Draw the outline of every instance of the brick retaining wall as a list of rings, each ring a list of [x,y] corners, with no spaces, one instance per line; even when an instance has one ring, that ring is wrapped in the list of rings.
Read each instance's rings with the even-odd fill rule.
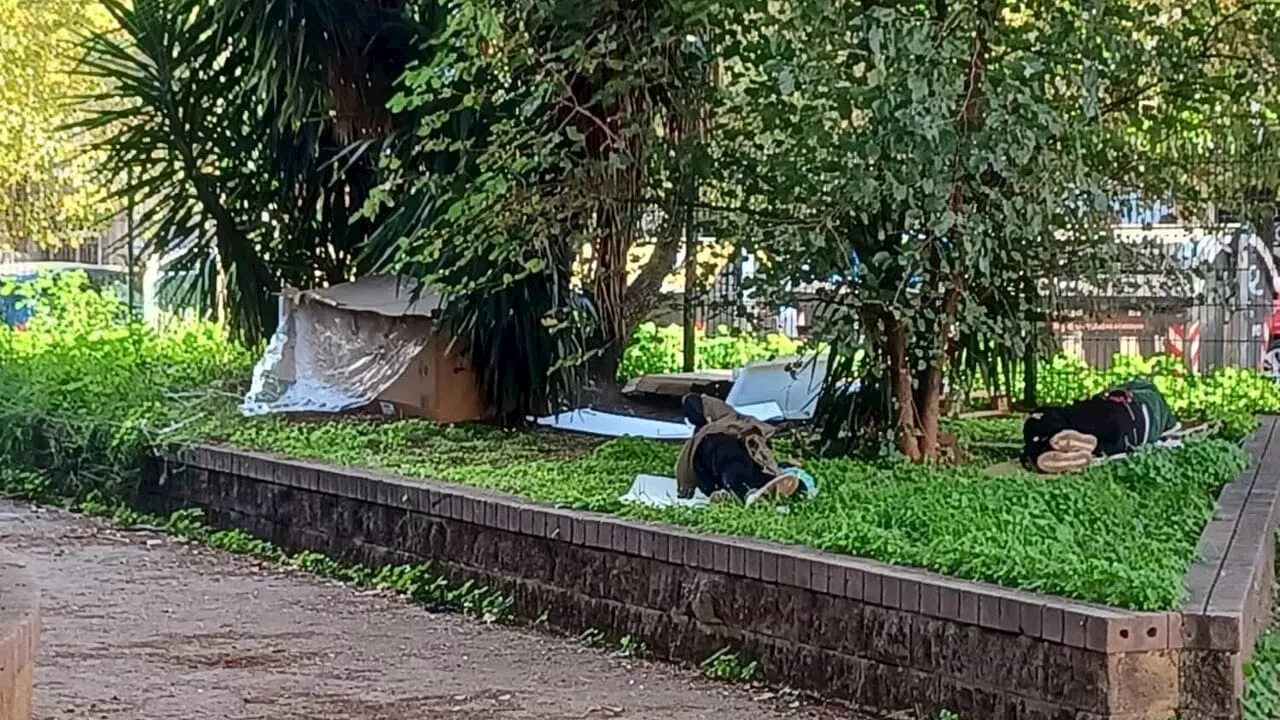
[[[1277,424],[1271,417],[1250,444],[1255,464],[1223,492],[1222,507],[1200,542],[1203,558],[1188,574],[1193,596],[1179,613],[1140,613],[968,582],[931,573],[762,541],[699,534],[602,515],[553,509],[469,487],[401,478],[378,472],[313,464],[224,448],[200,447],[152,461],[139,497],[143,507],[162,512],[198,505],[215,526],[240,528],[294,551],[305,549],[372,565],[430,560],[456,580],[473,579],[513,595],[517,613],[574,632],[593,628],[642,640],[657,657],[698,662],[726,645],[760,664],[766,679],[880,711],[949,709],[965,718],[1088,720],[1099,718],[1162,720],[1178,712],[1184,720],[1237,718],[1242,665],[1270,610],[1280,443],[1269,442]]]
[[[0,552],[0,720],[28,720],[31,716],[32,687],[35,655],[38,647],[39,627],[38,593],[25,567],[18,561]]]
[[[1275,585],[1276,526],[1280,516],[1280,424],[1275,417],[1267,417],[1258,431],[1244,444],[1252,459],[1250,467],[1220,493],[1216,514],[1203,531],[1198,546],[1199,559],[1188,571],[1186,578],[1190,594],[1181,611],[1183,639],[1181,690],[1184,718],[1234,718],[1239,716],[1238,699],[1244,691],[1242,666],[1249,658],[1258,637],[1270,624]]]

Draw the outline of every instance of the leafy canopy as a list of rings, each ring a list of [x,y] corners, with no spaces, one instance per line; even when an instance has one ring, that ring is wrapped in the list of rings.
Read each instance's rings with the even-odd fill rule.
[[[107,201],[107,192],[98,183],[93,171],[100,155],[92,149],[92,137],[69,131],[64,126],[80,117],[79,97],[100,91],[99,81],[76,73],[76,43],[85,32],[108,30],[114,25],[103,7],[94,1],[56,0],[0,0],[0,57],[4,58],[0,79],[0,248],[17,246],[30,242],[42,247],[77,244],[91,237],[110,217],[115,206]]]

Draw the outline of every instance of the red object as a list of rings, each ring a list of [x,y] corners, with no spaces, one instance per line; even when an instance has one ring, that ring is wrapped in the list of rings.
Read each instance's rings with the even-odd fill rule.
[[[1131,405],[1133,401],[1132,391],[1118,389],[1112,391],[1105,396],[1107,400],[1123,404]]]
[[[1198,321],[1193,320],[1184,325],[1170,326],[1165,341],[1165,352],[1173,357],[1184,359],[1193,370],[1199,368],[1200,340],[1200,325]]]
[[[1271,315],[1269,319],[1267,336],[1268,342],[1279,337],[1280,337],[1280,293],[1273,293],[1273,302]]]
[[[26,323],[19,323],[14,326],[14,330],[20,332],[26,330]]]

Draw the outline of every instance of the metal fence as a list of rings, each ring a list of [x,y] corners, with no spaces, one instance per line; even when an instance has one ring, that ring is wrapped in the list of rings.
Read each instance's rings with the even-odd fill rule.
[[[1110,311],[1101,308],[1091,313],[1063,313],[1051,321],[1050,326],[1056,347],[1064,354],[1077,357],[1094,369],[1107,370],[1122,356],[1170,355],[1181,360],[1188,370],[1205,373],[1221,367],[1249,368],[1274,373],[1280,372],[1280,327],[1277,323],[1278,304],[1270,302],[1197,304],[1175,307],[1143,309],[1120,302],[1113,303]]]
[[[96,243],[75,247],[41,248],[30,246],[7,250],[0,249],[0,265],[34,262],[66,262],[93,265],[101,265],[104,254],[102,247]]]
[[[1108,371],[1119,363],[1133,369],[1131,358],[1161,355],[1190,372],[1207,373],[1226,367],[1258,370],[1280,382],[1280,279],[1272,246],[1247,227],[1191,228],[1168,226],[1117,226],[1118,242],[1141,242],[1170,262],[1170,273],[1116,277],[1101,288],[1066,282],[1056,288],[1052,313],[1038,325],[1039,351],[1033,356],[1007,362],[986,359],[986,368],[998,368],[1001,378],[970,378],[963,383],[980,394],[994,392],[1025,403],[1036,403],[1037,374],[1052,357],[1062,355],[1077,358],[1094,371]],[[739,332],[759,334],[778,332],[801,339],[807,334],[820,307],[815,296],[799,296],[793,307],[768,306],[755,300],[749,290],[751,262],[743,253],[702,285],[692,297],[696,321],[704,327],[725,326]],[[681,297],[676,299],[666,321],[679,324]]]

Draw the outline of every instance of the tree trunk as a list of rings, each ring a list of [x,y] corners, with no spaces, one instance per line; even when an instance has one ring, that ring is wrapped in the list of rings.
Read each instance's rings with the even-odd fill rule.
[[[604,409],[612,409],[621,406],[624,400],[617,376],[625,346],[614,343],[600,347],[598,354],[587,364],[588,386],[584,393],[584,400],[588,406]]]
[[[927,461],[937,459],[939,445],[938,440],[941,409],[941,400],[942,370],[939,364],[933,364],[922,372],[918,378],[921,400],[918,410],[919,442],[921,459]]]
[[[601,317],[613,317],[612,321],[602,325],[600,336],[600,352],[589,365],[589,381],[598,393],[611,386],[616,388],[618,368],[631,334],[648,318],[659,298],[663,279],[674,270],[681,239],[677,233],[661,239],[637,277],[629,286],[625,285],[627,269],[626,260],[631,246],[628,242],[620,253],[609,254],[611,267],[597,267],[597,279],[603,274],[615,281],[620,277],[624,285],[620,291],[612,281],[604,286],[609,289],[604,297],[599,294],[601,285],[597,284],[596,300]],[[603,262],[606,257],[597,255],[596,262]]]
[[[638,236],[641,211],[631,202],[643,196],[644,179],[638,166],[614,172],[606,181],[614,187],[615,200],[600,212],[599,228],[604,234],[592,245],[596,265],[593,284],[598,315],[600,319],[601,352],[590,369],[590,382],[597,391],[617,386],[617,371],[631,334],[648,316],[660,297],[662,281],[674,270],[682,240],[681,223],[674,221],[684,210],[680,195],[674,190],[664,208],[670,220],[666,231],[658,240],[650,257],[633,282],[628,285],[628,258]],[[633,158],[641,158],[644,150],[633,142],[627,153]],[[594,152],[604,156],[605,148],[597,148]],[[627,103],[627,109],[636,103]]]
[[[915,434],[908,442],[902,441],[903,453],[914,461],[934,461],[938,458],[943,370],[948,361],[953,341],[951,330],[956,317],[965,279],[958,262],[953,263],[950,270],[945,269],[939,241],[935,240],[928,281],[934,283],[948,282],[942,295],[936,330],[941,336],[941,348],[931,356],[927,367],[918,374],[917,381],[920,404],[914,410]],[[957,147],[957,171],[962,160],[963,143],[966,136],[981,129],[983,122],[983,106],[980,88],[985,68],[985,61],[988,51],[987,28],[997,18],[1000,0],[987,0],[982,6],[974,32],[972,53],[964,69],[965,77],[957,122],[961,142]],[[962,217],[966,201],[965,184],[969,179],[958,173],[951,189],[950,209],[958,217]],[[900,366],[898,357],[893,358],[895,373],[895,396],[904,387],[911,398],[911,377],[904,351]],[[957,252],[963,252],[963,228],[957,225],[948,233]],[[895,326],[903,335],[902,343],[905,352],[906,342],[905,329],[895,321]],[[890,336],[891,356],[897,341]]]
[[[626,320],[627,292],[627,259],[632,242],[626,217],[618,217],[614,207],[601,212],[600,228],[607,234],[592,243],[595,266],[592,288],[599,324],[600,353],[591,364],[590,379],[593,386],[616,385],[616,374],[629,333]]]
[[[893,411],[899,451],[912,462],[919,462],[923,459],[922,448],[917,435],[918,431],[914,392],[908,353],[907,328],[898,318],[889,318],[886,322],[886,338],[890,367],[890,376],[894,406]]]

